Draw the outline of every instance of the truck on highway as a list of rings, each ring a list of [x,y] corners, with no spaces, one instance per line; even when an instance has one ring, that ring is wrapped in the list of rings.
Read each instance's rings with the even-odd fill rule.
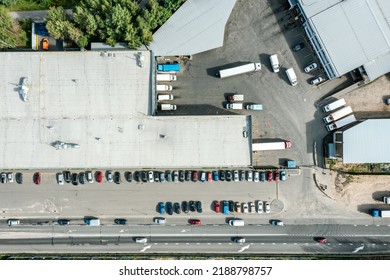
[[[278,59],[277,55],[275,54],[274,54],[270,56],[270,60],[271,66],[273,70],[273,72],[277,73],[278,72],[279,72],[280,65]]]
[[[94,218],[85,218],[85,224],[91,226],[99,226],[100,224],[100,219]]]
[[[256,151],[273,150],[280,150],[287,149],[291,148],[292,145],[290,141],[278,141],[274,142],[268,142],[256,143],[252,143],[252,151]]]
[[[295,73],[293,68],[290,68],[286,70],[286,74],[292,86],[298,85],[297,84],[297,77]]]
[[[158,91],[172,91],[172,86],[170,85],[156,85],[157,92]]]
[[[353,112],[351,107],[349,106],[341,109],[323,118],[323,121],[327,124],[333,122],[342,118],[352,113]]]
[[[378,209],[372,208],[374,209],[370,209],[369,212],[370,213],[372,217],[379,217],[386,218],[384,217],[389,218],[390,216],[390,210],[384,210]]]
[[[156,80],[159,81],[165,81],[169,82],[170,81],[176,81],[177,79],[176,75],[170,74],[157,74],[156,76]]]
[[[226,105],[226,109],[235,109],[239,110],[243,109],[243,103],[227,103]]]
[[[344,99],[341,99],[337,100],[322,107],[322,108],[324,112],[329,112],[337,109],[345,105],[346,103]]]
[[[261,63],[250,63],[243,65],[221,70],[219,72],[219,77],[221,78],[225,78],[237,75],[246,73],[255,72],[261,70]]]
[[[338,129],[345,126],[350,124],[356,121],[356,119],[354,115],[353,114],[346,117],[332,123],[326,126],[326,127],[328,131],[332,131],[336,129]]]
[[[180,70],[180,64],[158,64],[157,69],[158,72],[179,72]]]
[[[168,104],[161,104],[161,110],[176,110],[177,108],[177,106],[176,105]]]
[[[229,102],[240,101],[244,101],[244,95],[240,94],[231,94],[233,95],[229,95],[228,94],[227,99]]]

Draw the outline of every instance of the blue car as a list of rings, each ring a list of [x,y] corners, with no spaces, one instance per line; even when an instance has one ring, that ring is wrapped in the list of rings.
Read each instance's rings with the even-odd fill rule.
[[[165,214],[165,203],[161,202],[159,204],[159,212],[161,215]]]
[[[228,215],[229,213],[229,202],[227,201],[223,201],[223,213],[224,215]]]
[[[219,176],[218,171],[213,171],[213,179],[214,181],[218,181],[219,180]]]
[[[168,215],[172,215],[173,213],[173,206],[171,202],[167,202],[166,205],[166,211]]]

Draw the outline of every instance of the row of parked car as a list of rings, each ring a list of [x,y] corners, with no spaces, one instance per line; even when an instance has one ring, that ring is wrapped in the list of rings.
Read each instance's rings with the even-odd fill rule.
[[[23,174],[21,173],[16,173],[15,176],[14,175],[13,173],[3,173],[5,172],[1,173],[0,178],[1,183],[5,184],[6,183],[14,183],[16,180],[16,183],[21,184],[23,183]],[[15,180],[14,181],[14,176],[15,178]]]
[[[174,213],[179,214],[182,212],[186,213],[193,212],[203,213],[202,206],[202,202],[200,201],[194,201],[190,200],[192,201],[184,201],[181,203],[177,202],[171,203],[173,202],[169,202],[163,203],[165,202],[159,202],[158,205],[158,212],[162,215],[166,213],[171,216]]]
[[[224,200],[226,201],[215,201],[213,202],[214,206],[214,211],[217,213],[222,213],[226,215],[230,213],[228,212],[235,213],[233,212],[240,213],[260,213],[258,214],[266,213],[270,213],[271,209],[269,200],[264,202],[260,200],[253,202],[243,202],[241,203],[237,201],[235,202],[231,200],[229,201]]]

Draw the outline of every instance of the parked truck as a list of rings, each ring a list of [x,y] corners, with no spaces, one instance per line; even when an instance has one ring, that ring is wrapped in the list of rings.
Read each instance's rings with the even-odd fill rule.
[[[297,77],[295,73],[293,68],[290,68],[286,70],[286,74],[292,86],[298,85],[297,84]]]
[[[170,74],[157,74],[156,76],[156,80],[159,81],[165,81],[169,82],[170,81],[176,81],[177,79],[176,75]]]
[[[99,226],[100,224],[100,219],[94,218],[85,218],[85,224],[91,226]]]
[[[249,104],[251,105],[247,105],[246,108],[248,110],[261,110],[263,109],[263,105],[261,104]]]
[[[356,119],[354,115],[353,114],[346,117],[332,123],[326,126],[326,127],[328,131],[332,131],[336,129],[338,129],[345,126],[350,124],[356,121]]]
[[[157,92],[158,91],[172,91],[172,86],[170,85],[156,85]]]
[[[244,101],[244,95],[240,94],[231,94],[233,95],[229,95],[228,94],[227,99],[229,102],[240,101]]]
[[[369,212],[370,213],[372,217],[379,217],[386,218],[384,217],[389,218],[390,216],[390,210],[384,210],[378,209],[372,208],[374,209],[370,209]]]
[[[390,196],[383,196],[383,202],[386,204],[390,204]]]
[[[331,114],[326,117],[323,118],[323,121],[327,124],[338,120],[352,113],[353,112],[351,107],[349,106],[347,107],[345,107]]]
[[[227,103],[226,105],[226,109],[235,109],[239,110],[243,109],[243,103]]]
[[[225,78],[237,75],[246,73],[255,72],[261,70],[261,63],[250,63],[243,65],[221,70],[219,72],[219,77],[221,78]]]
[[[270,60],[271,66],[273,70],[273,72],[277,73],[278,72],[279,72],[280,65],[278,59],[277,55],[275,54],[274,54],[270,56]]]
[[[158,64],[157,69],[158,72],[179,72],[180,70],[180,64]]]
[[[158,95],[158,101],[172,100],[174,99],[173,95],[164,94],[162,95]]]
[[[279,141],[275,142],[268,142],[256,143],[252,143],[252,151],[256,151],[273,150],[280,150],[287,149],[291,148],[292,145],[290,141]]]
[[[161,104],[161,110],[176,110],[177,108],[177,106],[176,105],[168,104]]]
[[[340,99],[340,100],[335,101],[322,107],[323,111],[325,112],[329,112],[337,109],[345,105],[346,103],[344,99]]]

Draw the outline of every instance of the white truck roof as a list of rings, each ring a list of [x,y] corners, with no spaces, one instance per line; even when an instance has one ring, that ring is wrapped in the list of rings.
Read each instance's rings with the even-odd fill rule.
[[[329,112],[341,107],[342,105],[343,107],[346,103],[344,99],[340,99],[323,106],[322,108],[324,112]]]
[[[220,78],[224,78],[240,74],[257,71],[261,70],[261,63],[249,63],[244,65],[243,65],[226,69],[220,70],[219,73]]]
[[[286,74],[292,86],[298,85],[297,84],[297,77],[293,68],[290,68],[286,70]]]

